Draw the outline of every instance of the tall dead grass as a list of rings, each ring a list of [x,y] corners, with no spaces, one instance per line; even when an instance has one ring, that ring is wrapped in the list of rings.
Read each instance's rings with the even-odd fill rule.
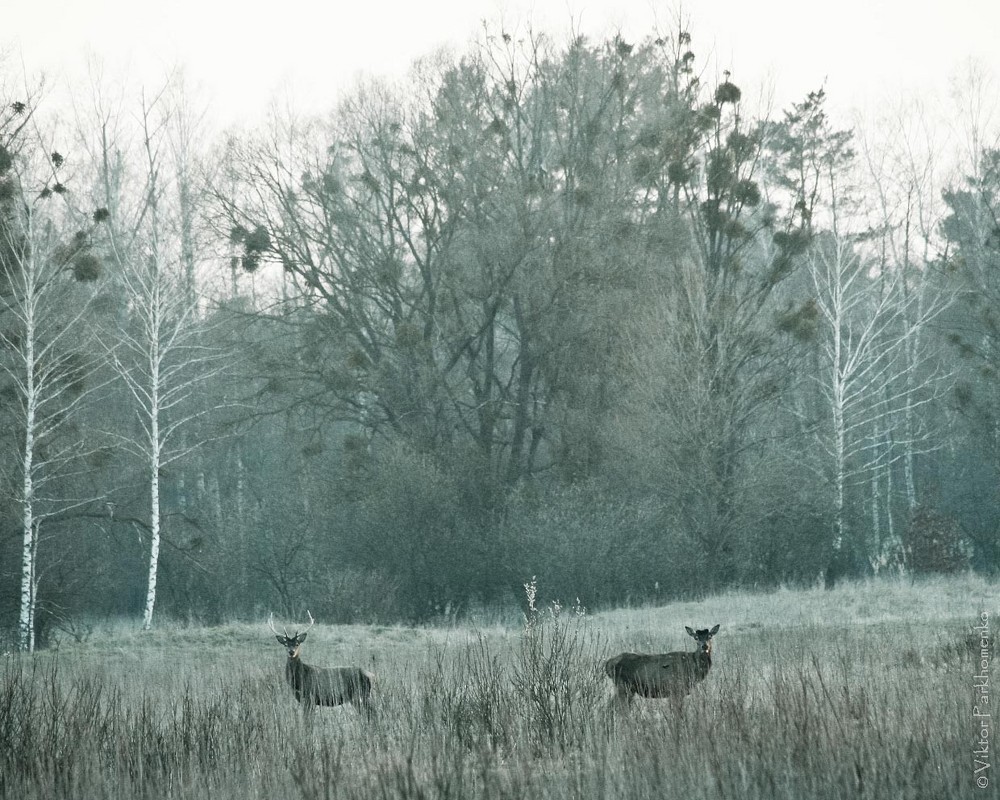
[[[909,617],[902,610],[915,596],[909,583],[857,585],[853,594],[794,592],[731,595],[702,602],[589,616],[544,614],[528,627],[421,629],[316,626],[303,655],[310,664],[356,663],[377,671],[377,715],[369,724],[347,707],[302,715],[283,681],[283,654],[263,625],[165,629],[145,637],[97,631],[90,642],[31,657],[5,656],[0,667],[0,797],[35,798],[420,798],[424,800],[503,798],[685,798],[982,797],[974,785],[971,761],[974,656],[964,642],[981,609],[1000,619],[995,583],[969,581],[965,584],[925,583],[918,610]],[[628,710],[610,702],[611,687],[598,668],[605,657],[622,649],[688,649],[682,625],[720,623],[711,675],[682,702],[638,701]],[[947,613],[926,601],[937,591]]]

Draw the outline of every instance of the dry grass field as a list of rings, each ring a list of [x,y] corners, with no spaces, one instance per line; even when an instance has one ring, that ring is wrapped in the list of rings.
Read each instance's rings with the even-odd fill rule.
[[[413,628],[315,625],[301,654],[310,665],[360,665],[377,674],[375,718],[368,722],[348,706],[302,714],[284,681],[284,652],[263,623],[200,627],[165,623],[149,634],[138,633],[134,623],[97,627],[87,639],[32,656],[4,655],[0,664],[0,798],[373,798],[534,800],[624,798],[965,798],[993,796],[998,782],[994,748],[987,789],[977,788],[972,751],[979,728],[972,715],[980,653],[971,628],[987,612],[994,642],[1000,618],[1000,585],[969,577],[845,584],[837,589],[725,594],[700,601],[585,615],[543,608],[529,630],[521,623]],[[652,652],[693,649],[684,627],[719,625],[710,675],[684,699],[616,703],[601,662],[621,650]]]

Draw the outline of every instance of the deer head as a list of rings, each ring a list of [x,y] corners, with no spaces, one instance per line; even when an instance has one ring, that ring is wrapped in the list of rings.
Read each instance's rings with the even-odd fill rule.
[[[712,638],[719,631],[720,625],[716,624],[711,630],[707,629],[694,630],[686,625],[685,628],[686,632],[695,639],[698,646],[698,652],[710,655],[712,648]]]
[[[290,659],[297,659],[299,656],[299,651],[302,644],[306,639],[308,630],[315,624],[315,620],[312,618],[311,613],[307,611],[310,623],[306,630],[301,632],[296,632],[293,636],[289,636],[287,630],[283,627],[283,632],[279,633],[275,628],[273,622],[273,613],[269,616],[268,625],[276,637],[277,641],[285,647]]]

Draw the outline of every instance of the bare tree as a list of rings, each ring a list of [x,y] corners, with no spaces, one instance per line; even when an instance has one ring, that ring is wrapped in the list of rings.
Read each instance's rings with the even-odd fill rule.
[[[459,446],[494,483],[511,485],[555,460],[559,443],[545,439],[570,428],[549,423],[556,393],[581,395],[607,376],[605,350],[618,332],[611,297],[627,311],[618,264],[603,251],[608,241],[624,239],[630,198],[627,163],[616,157],[627,140],[627,120],[637,105],[624,43],[594,47],[578,41],[564,59],[543,43],[488,36],[481,49],[462,63],[428,71],[428,95],[413,103],[381,85],[364,85],[343,104],[336,128],[323,130],[291,120],[272,120],[266,138],[233,144],[231,162],[239,192],[220,197],[244,270],[253,273],[266,261],[279,261],[295,300],[282,308],[284,324],[305,321],[307,347],[315,350],[320,332],[326,337],[327,357],[295,361],[306,368],[285,380],[332,420],[353,419],[372,437],[382,433],[409,440],[419,452],[445,452]],[[598,387],[590,406],[607,405],[611,389]],[[576,312],[587,301],[589,314]]]
[[[927,302],[939,304],[942,287],[933,266],[941,245],[940,227],[946,205],[942,199],[938,154],[943,150],[923,104],[911,103],[898,107],[875,124],[880,134],[876,137],[863,127],[858,139],[863,160],[865,185],[871,186],[868,228],[874,232],[870,247],[880,275],[898,272],[906,276],[900,290],[908,296],[907,310],[919,319]],[[890,542],[896,539],[892,499],[893,472],[885,468],[871,471],[873,541],[880,542],[883,516]],[[902,457],[902,486],[907,509],[911,515],[918,505],[917,451],[904,445]],[[920,363],[928,346],[923,325],[909,329],[904,353],[910,367],[906,371],[906,378],[911,384],[919,379]],[[917,418],[916,409],[908,401],[903,408],[903,442],[911,442],[923,421]],[[884,447],[890,445],[890,431],[872,432],[873,443],[881,439]],[[880,562],[875,561],[872,566],[877,570]]]
[[[161,487],[165,468],[189,455],[206,440],[206,436],[185,437],[194,421],[216,409],[194,400],[197,389],[224,371],[221,351],[205,343],[206,328],[200,313],[201,299],[194,284],[190,197],[182,196],[177,204],[169,195],[161,149],[165,141],[166,112],[161,113],[162,94],[149,101],[143,96],[139,115],[144,191],[130,218],[114,220],[109,245],[130,310],[128,323],[104,336],[115,372],[120,376],[133,399],[138,426],[135,432],[110,432],[144,463],[148,488],[150,545],[143,619],[144,630],[151,628],[156,598],[162,530]],[[107,166],[113,160],[104,152],[100,161]],[[109,206],[124,207],[108,196]]]
[[[94,290],[86,284],[98,278],[99,262],[87,250],[88,233],[82,232],[67,242],[60,237],[58,223],[47,207],[50,196],[66,191],[56,177],[30,200],[22,183],[18,202],[3,221],[4,255],[0,260],[0,369],[9,379],[15,401],[7,410],[19,441],[15,495],[22,519],[21,580],[18,646],[22,651],[35,649],[35,611],[38,593],[37,565],[40,530],[44,521],[94,499],[67,495],[62,481],[78,468],[87,446],[78,429],[78,412],[95,387],[91,380],[99,364],[92,359],[84,322]],[[54,153],[50,161],[61,163],[62,157]]]
[[[827,571],[827,583],[835,581],[842,564],[846,534],[847,491],[852,484],[869,480],[872,473],[933,445],[929,429],[913,424],[913,413],[939,395],[943,376],[928,355],[915,353],[910,342],[945,308],[945,301],[926,302],[907,284],[914,279],[901,269],[880,270],[877,263],[860,252],[855,241],[843,235],[829,234],[819,238],[807,262],[820,324],[818,373],[814,376],[824,402],[826,419],[816,427],[818,441],[828,460],[828,477],[833,493],[832,565]],[[886,560],[885,545],[899,550],[899,542],[880,542],[868,556],[878,561]]]
[[[642,409],[648,398],[657,413],[645,422],[654,428],[641,439],[660,444],[654,467],[660,478],[659,490],[682,529],[700,545],[701,556],[712,564],[715,578],[725,583],[745,566],[747,531],[760,527],[762,505],[753,500],[763,494],[759,482],[771,473],[756,466],[769,458],[766,429],[782,394],[783,372],[779,367],[784,348],[771,323],[775,295],[798,265],[801,220],[790,218],[782,224],[772,206],[762,207],[764,149],[770,134],[764,122],[745,115],[741,91],[728,75],[710,92],[700,82],[688,32],[680,30],[672,40],[658,40],[659,57],[652,75],[663,75],[652,97],[664,96],[663,101],[645,103],[652,110],[637,133],[632,172],[643,192],[636,192],[647,258],[657,264],[657,279],[644,290],[659,297],[650,319],[655,327],[640,342],[634,391]]]

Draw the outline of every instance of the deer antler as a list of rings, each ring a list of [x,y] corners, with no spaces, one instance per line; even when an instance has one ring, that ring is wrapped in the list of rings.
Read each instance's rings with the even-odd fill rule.
[[[283,626],[282,634],[278,633],[273,624],[273,612],[270,613],[268,620],[268,625],[274,634],[279,636],[283,634],[286,639],[288,638],[287,629]],[[307,613],[310,623],[305,630],[301,632],[304,633],[310,629],[315,623],[315,621],[310,612],[307,609]],[[296,630],[296,636],[300,636],[300,631]]]
[[[282,635],[286,638],[288,638],[287,634],[287,630],[283,627],[283,631],[280,635],[275,628],[273,622],[273,612],[271,612],[268,619],[268,625],[274,634],[278,636]]]

